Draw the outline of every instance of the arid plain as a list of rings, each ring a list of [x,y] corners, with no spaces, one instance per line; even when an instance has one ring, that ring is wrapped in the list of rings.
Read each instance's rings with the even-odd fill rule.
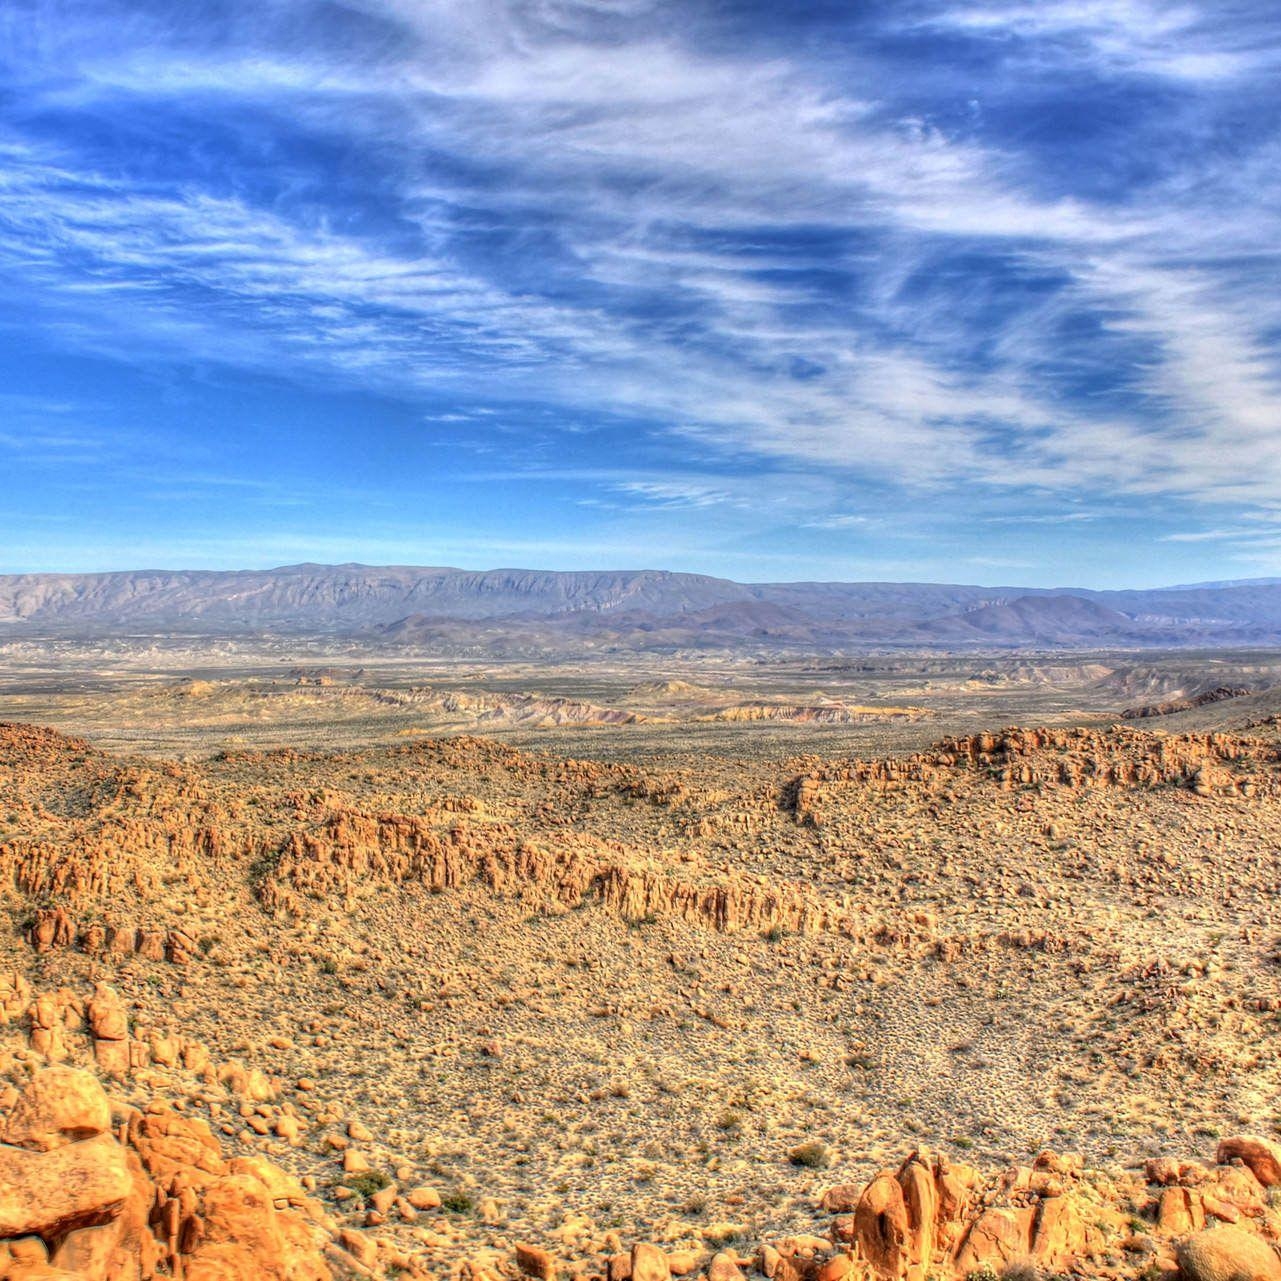
[[[1209,1221],[1268,1239],[1281,1229],[1270,1192],[1280,1111],[1281,936],[1273,912],[1281,828],[1280,657],[1269,651],[672,655],[555,662],[450,660],[334,640],[117,640],[12,639],[0,657],[0,859],[7,909],[0,954],[12,1115],[39,1113],[46,1060],[89,1068],[107,1083],[120,1143],[135,1166],[134,1202],[28,1228],[72,1275],[221,1277],[247,1247],[260,1276],[672,1274],[926,1277],[1024,1271],[1203,1276],[1183,1242]],[[141,1258],[140,1272],[83,1263]]]

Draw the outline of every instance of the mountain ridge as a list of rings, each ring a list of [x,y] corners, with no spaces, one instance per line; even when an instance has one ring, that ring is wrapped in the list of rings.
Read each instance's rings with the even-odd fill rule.
[[[658,569],[563,571],[505,568],[481,571],[435,566],[302,563],[265,570],[152,570],[0,575],[0,624],[7,634],[109,635],[124,632],[226,635],[268,633],[362,636],[391,643],[428,643],[440,646],[498,643],[546,647],[605,644],[619,649],[768,644],[836,648],[872,645],[1051,647],[1281,643],[1281,580],[1265,579],[1147,589],[1038,588],[914,582],[749,582]]]

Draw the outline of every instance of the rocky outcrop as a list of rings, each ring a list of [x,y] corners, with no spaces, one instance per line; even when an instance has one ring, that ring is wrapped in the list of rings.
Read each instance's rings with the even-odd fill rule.
[[[1168,700],[1124,709],[1120,714],[1123,720],[1145,719],[1169,715],[1249,695],[1255,692],[1248,687],[1240,686],[1232,687],[1220,686],[1191,697]]]
[[[821,1194],[820,1207],[833,1216],[827,1234],[786,1237],[764,1243],[747,1255],[721,1253],[705,1269],[709,1279],[748,1267],[772,1281],[918,1281],[1029,1274],[1101,1278],[1164,1276],[1176,1281],[1281,1281],[1281,1221],[1268,1205],[1265,1187],[1238,1153],[1249,1155],[1270,1178],[1273,1169],[1255,1139],[1225,1140],[1215,1166],[1166,1158],[1149,1161],[1142,1174],[1112,1175],[1084,1169],[1079,1158],[1045,1151],[1031,1165],[1011,1167],[992,1177],[924,1149],[913,1152],[897,1169],[880,1172],[865,1186],[838,1184]],[[684,1269],[654,1245],[639,1242],[629,1254],[615,1255],[606,1270],[611,1281],[683,1275]],[[521,1262],[528,1275],[555,1275],[556,1263],[542,1252]]]
[[[569,833],[554,852],[520,837],[506,824],[491,824],[474,828],[459,823],[443,834],[425,820],[399,815],[377,816],[346,812],[331,815],[315,830],[291,835],[260,886],[260,897],[269,910],[302,914],[307,898],[325,899],[357,892],[374,883],[417,884],[438,892],[478,881],[498,892],[532,888],[567,906],[578,906],[590,895],[626,919],[634,921],[669,915],[721,931],[746,930],[809,933],[838,927],[842,916],[794,885],[760,886],[727,872],[714,883],[689,882],[626,861],[623,848]]]
[[[890,791],[909,789],[938,790],[956,778],[979,773],[1005,790],[1041,786],[1081,789],[1093,787],[1152,788],[1167,786],[1185,787],[1202,796],[1253,796],[1260,793],[1276,794],[1279,783],[1272,770],[1281,762],[1281,749],[1275,742],[1223,733],[1167,735],[1117,728],[1104,732],[1082,729],[1018,728],[942,740],[930,751],[904,757],[826,765],[795,778],[785,792],[784,803],[800,821],[820,821],[823,798],[832,785],[850,784]]]
[[[130,925],[93,919],[81,925],[66,908],[38,908],[25,934],[33,949],[40,954],[73,947],[91,956],[127,957],[134,954],[147,959],[182,965],[189,964],[197,953],[198,942],[183,930]]]
[[[160,1276],[183,1276],[189,1281],[211,1281],[250,1276],[270,1281],[330,1281],[333,1275],[323,1253],[332,1233],[320,1208],[290,1176],[258,1157],[225,1159],[207,1125],[156,1101],[143,1110],[117,1107],[114,1128],[112,1107],[98,1082],[86,1071],[46,1066],[0,1100],[0,1273],[11,1281],[49,1277],[79,1277],[94,1281],[147,1281]]]

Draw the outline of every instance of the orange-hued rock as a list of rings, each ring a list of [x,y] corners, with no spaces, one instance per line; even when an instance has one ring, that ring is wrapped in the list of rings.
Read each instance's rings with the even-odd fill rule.
[[[629,1274],[631,1281],[668,1281],[670,1270],[666,1254],[658,1247],[650,1243],[638,1242],[632,1247]]]
[[[74,927],[71,917],[63,907],[50,909],[45,907],[36,912],[35,919],[28,932],[28,938],[37,953],[44,953],[59,947],[70,946],[74,938]]]
[[[124,1150],[111,1135],[104,1134],[46,1152],[0,1147],[0,1239],[34,1234],[49,1242],[75,1229],[109,1221],[120,1212],[133,1187]]]
[[[51,1062],[60,1062],[68,1057],[64,1022],[61,1017],[56,998],[51,993],[41,993],[32,1005],[29,1013],[31,1026],[30,1034],[31,1048]]]
[[[744,1281],[744,1275],[740,1267],[736,1256],[726,1251],[721,1251],[714,1256],[710,1262],[707,1274],[708,1281]]]
[[[1058,1195],[1043,1198],[1036,1209],[1030,1253],[1037,1263],[1054,1272],[1063,1271],[1081,1252],[1086,1240],[1086,1220],[1076,1197],[1069,1195]]]
[[[123,1077],[129,1073],[131,1065],[128,1018],[118,994],[108,984],[100,983],[96,987],[87,1009],[96,1060],[102,1070],[112,1076]]]
[[[1003,1207],[990,1207],[973,1223],[957,1258],[957,1267],[964,1275],[986,1266],[999,1271],[1005,1264],[1030,1255],[1034,1210],[1027,1208]]]
[[[538,1281],[553,1281],[557,1270],[554,1256],[548,1251],[540,1247],[522,1242],[517,1242],[515,1246],[516,1261],[522,1272]]]
[[[1200,1193],[1193,1189],[1175,1186],[1163,1188],[1159,1198],[1156,1219],[1157,1230],[1168,1236],[1181,1236],[1202,1229],[1205,1224],[1205,1212]]]
[[[58,1273],[16,1268],[14,1248],[8,1247],[9,1277],[66,1275],[115,1281],[149,1281],[159,1275],[182,1275],[189,1281],[230,1281],[252,1276],[269,1281],[330,1281],[331,1273],[323,1258],[324,1218],[294,1179],[260,1157],[224,1159],[207,1125],[161,1105],[130,1114],[120,1136],[110,1131],[111,1115],[102,1086],[85,1071],[53,1066],[37,1072],[9,1102],[0,1123],[0,1251],[16,1238],[39,1237]]]
[[[1080,1159],[1042,1152],[1032,1167],[1013,1167],[988,1180],[969,1166],[950,1164],[943,1155],[914,1152],[896,1172],[880,1172],[864,1187],[852,1216],[844,1212],[851,1195],[848,1184],[823,1194],[824,1207],[835,1214],[831,1239],[849,1247],[870,1273],[887,1281],[918,1281],[923,1277],[960,1276],[988,1268],[996,1271],[1024,1259],[1049,1272],[1068,1272],[1107,1252],[1109,1234],[1122,1231],[1127,1221],[1119,1190],[1108,1184],[1097,1186],[1086,1182]],[[1256,1185],[1246,1170],[1219,1166],[1212,1177],[1223,1203],[1243,1215],[1260,1213]],[[1159,1190],[1158,1232],[1166,1222],[1181,1232],[1204,1223],[1204,1216],[1194,1222],[1185,1200],[1200,1195],[1178,1186]],[[831,1269],[844,1275],[847,1270],[833,1258]],[[1136,1187],[1124,1194],[1131,1199],[1142,1194]]]
[[[247,1172],[222,1175],[205,1190],[191,1234],[194,1243],[184,1259],[186,1281],[238,1281],[249,1274],[267,1281],[328,1281],[332,1273],[320,1256],[306,1220],[294,1212],[277,1210],[270,1187],[255,1175]]]
[[[831,1187],[824,1192],[820,1201],[821,1207],[829,1213],[838,1214],[847,1214],[855,1212],[863,1190],[859,1184],[848,1183]]]
[[[867,1186],[858,1204],[853,1220],[853,1239],[874,1271],[885,1278],[899,1278],[905,1275],[915,1248],[902,1188],[897,1179],[889,1173],[881,1173]]]
[[[919,1154],[908,1159],[899,1171],[898,1181],[903,1190],[903,1196],[912,1248],[907,1270],[908,1281],[923,1281],[930,1268],[935,1249],[938,1206],[939,1200],[935,1182],[936,1176]]]
[[[1263,1187],[1281,1186],[1281,1145],[1259,1136],[1242,1136],[1223,1140],[1219,1145],[1215,1159],[1220,1163],[1225,1164],[1238,1159],[1248,1168]]]

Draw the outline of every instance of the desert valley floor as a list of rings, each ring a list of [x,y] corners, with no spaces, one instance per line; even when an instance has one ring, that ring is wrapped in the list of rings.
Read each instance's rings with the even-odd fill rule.
[[[1281,927],[1281,744],[1275,695],[1281,661],[1269,652],[988,656],[894,655],[851,660],[654,658],[545,667],[370,657],[327,645],[69,644],[9,643],[0,672],[0,1007],[7,1021],[8,1143],[48,1161],[106,1137],[40,1145],[23,1126],[50,1060],[92,1070],[109,1087],[115,1129],[144,1191],[133,1229],[160,1244],[138,1275],[232,1276],[235,1246],[217,1235],[222,1184],[259,1179],[273,1223],[256,1256],[263,1276],[609,1273],[612,1281],[710,1269],[715,1281],[749,1270],[830,1281],[857,1271],[923,1279],[1020,1267],[1098,1275],[1210,1277],[1177,1243],[1210,1221],[1267,1239],[1281,1232],[1270,1189],[1281,1182]],[[120,1209],[31,1230],[55,1263],[124,1251]]]

